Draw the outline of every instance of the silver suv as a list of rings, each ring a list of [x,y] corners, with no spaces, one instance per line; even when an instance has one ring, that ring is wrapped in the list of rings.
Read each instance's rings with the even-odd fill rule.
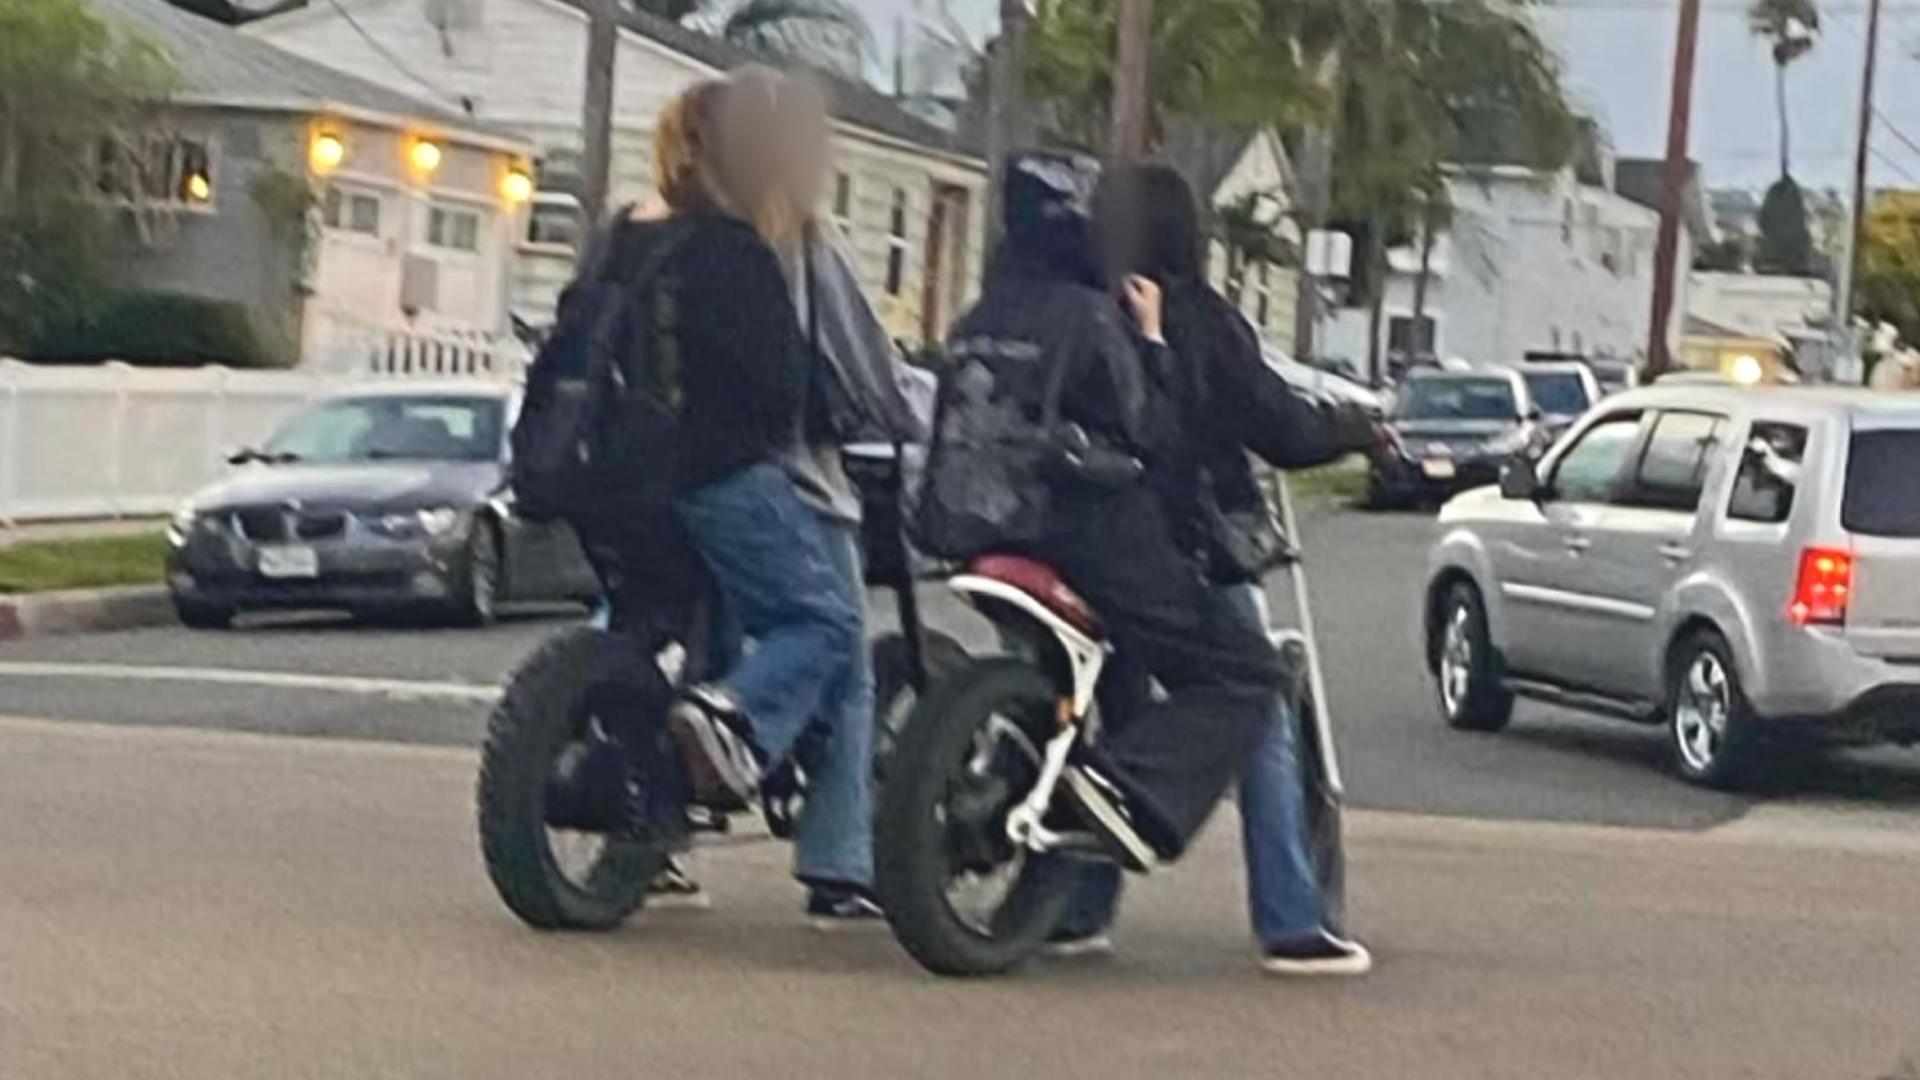
[[[1805,734],[1826,742],[1911,744],[1920,738],[1920,396],[1832,390],[1670,386],[1639,390],[1609,400],[1585,417],[1537,466],[1521,458],[1507,467],[1500,486],[1464,493],[1443,509],[1423,606],[1427,658],[1445,720],[1457,728],[1494,731],[1507,725],[1517,696],[1666,725],[1672,757],[1683,777],[1706,785],[1733,786],[1751,777],[1779,736]]]

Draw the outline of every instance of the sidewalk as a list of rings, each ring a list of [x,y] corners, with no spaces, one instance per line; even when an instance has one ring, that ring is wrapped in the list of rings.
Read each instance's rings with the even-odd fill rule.
[[[20,543],[144,535],[160,531],[167,525],[164,517],[100,519],[21,523],[11,527],[0,523],[0,550]]]

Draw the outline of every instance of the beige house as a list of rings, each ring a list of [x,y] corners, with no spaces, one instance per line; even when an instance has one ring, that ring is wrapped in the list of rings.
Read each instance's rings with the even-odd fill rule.
[[[123,285],[238,304],[280,358],[324,362],[340,348],[356,352],[349,365],[389,339],[448,337],[478,348],[507,336],[511,257],[527,220],[534,147],[519,136],[448,108],[304,59],[157,0],[88,0],[102,20],[137,35],[167,54],[176,82],[142,148],[124,161],[103,161],[100,191],[121,210],[116,270]]]
[[[249,25],[248,31],[300,55],[394,86],[427,92],[483,121],[515,131],[537,146],[539,187],[526,230],[518,239],[510,300],[516,316],[536,324],[550,317],[557,292],[570,275],[581,228],[578,200],[587,21],[578,0],[342,0],[318,3]],[[867,86],[842,81],[833,85],[838,171],[823,208],[847,232],[869,294],[895,337],[911,343],[939,337],[976,292],[983,256],[986,162],[950,134],[911,115]],[[624,15],[616,61],[613,188],[616,201],[639,200],[651,191],[650,150],[654,120],[665,103],[688,85],[754,59],[734,46],[642,13]]]

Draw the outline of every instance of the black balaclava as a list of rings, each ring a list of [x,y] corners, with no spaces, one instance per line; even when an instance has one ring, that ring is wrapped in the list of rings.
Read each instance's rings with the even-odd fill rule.
[[[1093,217],[1093,201],[1100,175],[1099,164],[1089,157],[1068,153],[1033,151],[1008,156],[1003,191],[1005,248],[1024,263],[1073,282],[1095,288],[1104,288],[1105,280]]]

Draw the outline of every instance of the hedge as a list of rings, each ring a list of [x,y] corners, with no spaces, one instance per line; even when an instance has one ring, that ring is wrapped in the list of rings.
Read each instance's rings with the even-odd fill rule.
[[[127,291],[111,296],[88,318],[44,334],[29,347],[27,359],[56,363],[83,363],[117,360],[140,366],[192,366],[219,364],[239,368],[268,368],[280,366],[280,360],[259,336],[246,305],[174,293]]]

